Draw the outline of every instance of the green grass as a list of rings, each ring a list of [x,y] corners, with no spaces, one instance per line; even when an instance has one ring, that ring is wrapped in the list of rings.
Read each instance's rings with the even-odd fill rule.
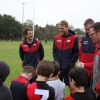
[[[19,57],[19,51],[18,53],[19,49],[19,42],[7,42],[3,41],[5,42],[0,42],[0,59],[1,61],[5,61],[10,67],[10,74],[6,81],[5,80],[5,85],[9,86],[12,79],[20,74],[22,69],[21,65],[21,61]]]
[[[16,42],[18,41],[12,41],[14,42],[8,41],[10,42],[6,41],[0,41],[0,59],[1,61],[5,61],[10,67],[10,74],[6,80],[4,84],[8,86],[9,87],[12,80],[14,78],[20,75],[20,74],[22,70],[22,64],[21,60],[19,56],[19,47],[20,41]],[[48,42],[46,45],[43,41],[42,43],[44,48],[45,55],[44,59],[46,59],[52,61],[53,59],[52,53],[52,49],[53,43],[52,42]],[[69,91],[68,87],[66,87],[67,93],[66,91],[66,95],[69,95]]]

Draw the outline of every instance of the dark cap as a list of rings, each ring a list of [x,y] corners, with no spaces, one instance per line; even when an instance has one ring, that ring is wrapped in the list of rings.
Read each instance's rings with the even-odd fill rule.
[[[10,68],[9,67],[5,62],[1,61],[0,62],[0,83],[3,83],[6,79],[10,72]]]

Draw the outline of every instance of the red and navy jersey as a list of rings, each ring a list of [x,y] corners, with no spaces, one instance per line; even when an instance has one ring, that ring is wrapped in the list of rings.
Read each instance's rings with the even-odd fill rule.
[[[94,56],[95,46],[93,42],[92,41],[89,36],[88,37],[87,35],[83,37],[82,40],[79,52],[79,61],[84,63],[84,68],[87,69],[88,73],[88,76],[91,77],[92,73],[93,64],[94,60]]]
[[[54,100],[55,94],[54,89],[47,84],[46,83],[46,82],[41,81],[37,81],[35,82],[34,82],[31,84],[27,86],[27,94],[28,100]]]
[[[31,65],[32,66],[36,69],[37,65],[41,59],[42,60],[44,57],[44,50],[42,45],[40,41],[36,39],[33,39],[33,42],[30,44],[26,42],[28,41],[23,41],[20,45],[19,51],[21,60],[23,61],[23,66],[27,65]]]
[[[10,89],[12,93],[13,100],[23,100],[24,92],[25,94],[24,90],[25,86],[30,82],[25,78],[26,77],[20,76],[19,77],[12,80],[10,87]]]
[[[78,58],[79,48],[79,46],[78,39],[73,31],[69,30],[68,35],[66,36],[64,36],[60,34],[56,35],[54,39],[53,50],[53,56],[55,61],[59,62],[61,69],[62,70],[67,69],[71,69],[75,64]]]

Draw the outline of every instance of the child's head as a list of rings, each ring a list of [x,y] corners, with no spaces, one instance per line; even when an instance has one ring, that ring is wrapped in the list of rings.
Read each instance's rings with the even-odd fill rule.
[[[74,68],[69,72],[69,76],[70,88],[73,89],[75,87],[86,87],[88,83],[88,74],[86,69],[78,67],[75,68]]]
[[[3,83],[6,79],[10,72],[10,68],[9,67],[5,62],[1,61],[0,62],[0,83]]]
[[[53,65],[51,61],[47,60],[42,60],[42,62],[41,60],[37,66],[37,75],[42,75],[40,76],[48,77],[48,79],[53,72]]]
[[[25,66],[24,65],[22,72],[22,74],[25,74],[28,80],[31,80],[33,76],[37,75],[36,74],[36,72],[34,68],[35,67],[32,67],[29,65]]]
[[[58,62],[54,61],[52,61],[53,67],[54,69],[52,77],[54,77],[58,75],[60,71],[60,66]]]

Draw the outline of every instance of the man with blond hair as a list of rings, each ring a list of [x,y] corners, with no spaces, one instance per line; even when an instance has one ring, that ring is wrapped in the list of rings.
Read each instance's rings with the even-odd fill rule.
[[[69,71],[73,68],[78,58],[79,48],[78,38],[77,37],[73,31],[69,30],[69,26],[67,21],[66,20],[62,20],[58,25],[59,30],[59,34],[58,34],[54,37],[53,52],[54,61],[57,61],[60,65],[60,73],[59,77],[61,81],[64,81],[66,85],[69,85],[69,80],[68,75]]]

